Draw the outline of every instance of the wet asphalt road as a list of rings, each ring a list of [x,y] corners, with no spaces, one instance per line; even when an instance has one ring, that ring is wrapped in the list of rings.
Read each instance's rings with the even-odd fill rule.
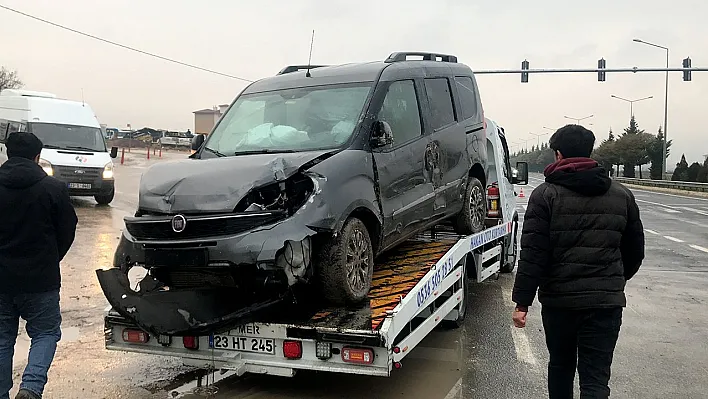
[[[615,356],[611,386],[615,398],[708,398],[708,324],[704,315],[708,293],[708,200],[635,190],[647,232],[647,259],[637,275],[628,285],[627,292],[629,305],[625,310],[622,330]],[[538,305],[532,307],[528,326],[525,330],[514,329],[510,323],[512,275],[501,275],[498,279],[471,286],[467,321],[460,330],[436,330],[403,361],[403,368],[388,378],[302,373],[291,379],[263,376],[228,377],[216,383],[216,398],[499,398],[544,398],[547,355]],[[45,398],[200,398],[205,396],[188,392],[195,386],[194,372],[175,359],[144,355],[109,352],[103,348],[103,310],[107,304],[95,277],[95,268],[110,265],[123,226],[122,218],[135,212],[140,174],[148,164],[162,161],[141,159],[145,154],[126,154],[126,165],[116,165],[117,197],[109,208],[97,207],[92,199],[74,199],[80,221],[75,244],[62,265],[63,282],[62,301],[64,335],[51,370]],[[17,385],[26,360],[28,342],[23,330],[18,341],[15,359],[15,381]],[[535,175],[524,191],[526,198],[519,198],[519,211],[522,215],[531,190],[541,182]],[[187,155],[165,153],[163,160],[179,158]]]

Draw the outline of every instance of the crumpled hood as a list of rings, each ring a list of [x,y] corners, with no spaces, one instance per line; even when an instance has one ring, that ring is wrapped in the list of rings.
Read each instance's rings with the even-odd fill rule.
[[[166,213],[193,213],[232,212],[238,203],[252,188],[288,178],[298,171],[301,166],[329,152],[330,151],[309,151],[294,153],[260,154],[233,156],[209,159],[188,159],[157,164],[145,171],[141,179],[139,194],[139,206],[140,210]]]

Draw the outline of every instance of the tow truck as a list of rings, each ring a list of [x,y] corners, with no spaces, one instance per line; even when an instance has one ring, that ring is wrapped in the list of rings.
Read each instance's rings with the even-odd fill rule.
[[[441,322],[454,328],[462,325],[466,317],[468,285],[472,282],[480,283],[501,272],[512,272],[518,257],[517,233],[519,229],[514,184],[528,185],[528,164],[520,162],[512,169],[504,130],[491,120],[486,118],[488,161],[486,230],[465,237],[457,236],[449,226],[439,226],[410,240],[384,256],[376,265],[371,290],[366,304],[355,307],[322,307],[317,298],[280,311],[255,322],[236,326],[204,336],[156,336],[143,330],[108,306],[105,316],[105,347],[109,350],[178,357],[187,365],[209,370],[231,371],[237,375],[252,373],[292,377],[299,370],[322,371],[377,376],[390,376],[393,370],[401,368],[403,359]]]

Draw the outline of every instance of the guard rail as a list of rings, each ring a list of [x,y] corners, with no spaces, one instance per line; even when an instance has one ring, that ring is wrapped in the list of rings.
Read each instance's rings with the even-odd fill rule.
[[[615,180],[621,183],[641,186],[654,187],[679,190],[701,192],[708,192],[708,183],[687,182],[681,181],[676,181],[656,180],[632,178],[616,177]]]

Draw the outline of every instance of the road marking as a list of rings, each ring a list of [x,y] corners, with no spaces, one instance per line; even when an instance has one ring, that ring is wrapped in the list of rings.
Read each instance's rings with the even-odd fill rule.
[[[681,213],[680,211],[668,208],[661,207],[663,208],[660,209],[668,213]]]
[[[671,236],[664,236],[664,238],[665,238],[672,241],[679,243],[681,243],[686,242],[682,240]]]
[[[678,207],[681,209],[696,213],[701,215],[708,216],[708,212],[706,212],[689,207]]]
[[[530,365],[535,366],[537,363],[536,359],[534,355],[527,335],[525,329],[516,328],[512,324],[511,328],[512,338],[513,339],[516,352],[517,360]],[[511,292],[507,289],[502,289],[502,294],[505,304],[512,304]]]
[[[460,378],[445,397],[444,399],[451,399],[462,398],[461,386],[462,382],[462,378]]]
[[[640,202],[658,206],[665,208],[672,209],[676,209],[672,206],[666,205],[665,204],[648,201],[634,198],[638,202]]]
[[[708,253],[708,248],[706,248],[701,246],[690,244],[689,246],[694,249],[707,253]]]
[[[653,230],[647,229],[645,229],[645,231],[651,234],[658,235],[659,235],[659,233]]]

